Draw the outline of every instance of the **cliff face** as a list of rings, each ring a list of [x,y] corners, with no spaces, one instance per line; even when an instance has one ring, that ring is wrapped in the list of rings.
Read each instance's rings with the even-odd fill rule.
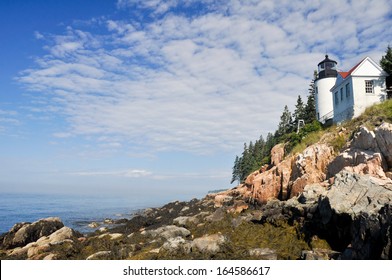
[[[305,186],[312,183],[321,182],[326,179],[326,168],[333,158],[333,149],[325,144],[317,144],[306,148],[304,152],[296,156],[290,156],[278,162],[269,169],[263,172],[257,171],[251,174],[245,181],[245,186],[251,190],[245,195],[250,199],[259,203],[265,203],[269,200],[274,199],[286,200],[301,193]]]
[[[259,170],[254,172],[248,176],[244,184],[237,186],[238,189],[246,188],[246,191],[243,190],[245,198],[262,204],[267,202],[272,199],[286,200],[298,195],[303,192],[305,186],[315,183],[322,183],[328,186],[333,180],[336,175],[343,170],[353,172],[362,175],[369,175],[380,180],[380,183],[392,182],[389,177],[392,177],[389,171],[392,167],[392,125],[388,123],[384,123],[373,131],[369,131],[366,127],[361,127],[359,131],[354,136],[351,142],[347,143],[347,148],[335,156],[332,146],[321,142],[315,144],[308,147],[300,154],[293,156],[289,156],[284,159],[282,154],[284,150],[281,144],[274,147],[271,153],[272,163],[268,170]]]

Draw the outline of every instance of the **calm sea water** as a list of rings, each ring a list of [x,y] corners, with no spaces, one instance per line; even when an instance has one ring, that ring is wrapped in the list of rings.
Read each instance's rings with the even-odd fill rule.
[[[92,230],[87,225],[93,221],[102,221],[106,218],[116,219],[127,218],[131,218],[136,211],[149,207],[161,206],[158,202],[144,201],[137,197],[115,197],[83,196],[43,194],[20,194],[0,193],[0,233],[8,232],[15,223],[22,222],[33,222],[40,219],[48,217],[60,217],[62,221],[65,225],[85,233]]]

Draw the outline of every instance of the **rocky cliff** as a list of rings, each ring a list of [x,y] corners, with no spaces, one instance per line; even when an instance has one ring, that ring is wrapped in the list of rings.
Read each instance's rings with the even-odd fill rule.
[[[204,199],[185,202],[173,202],[159,208],[149,209],[135,215],[132,219],[119,221],[117,227],[102,227],[92,234],[84,235],[64,226],[58,218],[48,218],[32,223],[18,223],[8,232],[0,237],[0,259],[217,259],[392,259],[392,124],[385,122],[371,130],[364,126],[358,127],[354,132],[340,127],[324,135],[318,143],[308,146],[303,152],[293,155],[284,155],[284,144],[276,145],[271,152],[271,165],[263,167],[249,175],[245,182],[232,189],[208,195]],[[333,144],[333,139],[344,135],[350,139],[339,152]],[[93,225],[105,225],[105,221],[98,222]]]
[[[383,258],[389,260],[392,256],[391,238],[392,234],[391,220],[392,186],[392,127],[390,123],[385,122],[371,131],[362,125],[346,144],[344,149],[336,154],[332,146],[327,144],[325,139],[332,136],[327,134],[317,143],[306,148],[302,153],[295,155],[290,155],[285,158],[282,154],[284,150],[280,144],[272,149],[272,163],[270,167],[261,169],[249,175],[244,184],[235,187],[245,200],[256,203],[266,210],[264,216],[265,220],[280,220],[302,221],[304,228],[311,226],[313,232],[324,236],[335,249],[342,251],[340,258],[355,259]]]
[[[286,200],[292,197],[297,196],[303,191],[305,186],[310,184],[323,182],[327,184],[332,181],[336,174],[343,170],[351,171],[355,173],[363,175],[368,174],[381,180],[388,181],[391,176],[389,171],[392,167],[392,125],[388,123],[383,123],[373,131],[369,131],[366,127],[360,127],[359,131],[354,135],[352,140],[346,144],[347,148],[335,156],[333,147],[322,142],[331,135],[326,135],[317,143],[306,148],[302,153],[284,158],[283,154],[284,150],[281,143],[272,149],[271,158],[272,165],[267,169],[261,169],[250,174],[243,185],[240,185],[236,188],[248,188],[244,196],[256,202],[262,204],[272,199]]]

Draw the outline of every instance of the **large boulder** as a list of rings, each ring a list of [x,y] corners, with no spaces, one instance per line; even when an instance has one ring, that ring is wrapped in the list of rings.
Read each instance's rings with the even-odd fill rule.
[[[192,243],[192,249],[196,249],[201,252],[203,253],[210,254],[214,254],[220,251],[221,250],[221,246],[226,242],[226,238],[224,235],[220,234],[213,234],[211,235],[207,235],[197,238],[194,239]]]
[[[185,237],[190,236],[191,232],[185,228],[176,226],[174,225],[167,225],[169,226],[164,226],[159,228],[155,230],[151,230],[143,231],[142,234],[145,235],[150,236],[154,238],[156,237],[160,237],[167,240],[172,238],[179,237]]]
[[[384,122],[380,127],[376,128],[375,132],[369,131],[366,127],[362,126],[354,136],[348,149],[339,154],[328,166],[328,177],[333,177],[343,169],[360,174],[368,174],[383,179],[387,177],[385,173],[389,167],[392,167],[392,125]]]
[[[360,174],[367,174],[375,176],[381,178],[386,178],[384,170],[386,170],[387,166],[383,156],[380,153],[368,150],[360,150],[353,148],[349,148],[341,153],[329,164],[328,169],[328,177],[332,177],[344,169]]]
[[[23,246],[19,247],[9,250],[8,254],[11,256],[18,256],[20,257],[25,255],[28,259],[38,259],[47,255],[43,254],[44,253],[54,250],[56,245],[67,245],[62,247],[64,247],[72,249],[75,242],[78,242],[78,238],[82,236],[80,233],[68,227],[65,226],[54,232],[48,236],[43,236],[36,241],[35,242],[31,242],[22,247]]]
[[[365,163],[360,163],[354,166],[348,166],[343,169],[345,170],[352,171],[352,172],[363,175],[368,175],[366,174],[382,179],[386,179],[388,178],[384,170],[386,170],[385,163],[384,159],[380,153],[374,153],[372,157],[373,158],[367,159]]]
[[[15,224],[13,228],[4,236],[3,242],[3,246],[5,249],[9,249],[17,247],[22,247],[32,242],[36,241],[42,237],[47,236],[51,234],[64,226],[64,225],[58,217],[51,217],[49,218],[42,219],[32,223],[21,223]]]
[[[370,215],[376,213],[386,204],[392,203],[392,183],[389,179],[383,180],[367,175],[362,175],[346,171],[342,171],[336,175],[334,183],[326,194],[321,200],[319,204],[319,208],[323,218],[324,223],[328,223],[333,215],[348,215],[353,219],[362,213],[366,213]]]
[[[178,236],[178,237],[168,239],[162,246],[161,249],[164,252],[170,253],[170,254],[183,252],[181,253],[189,254],[191,251],[191,242],[186,240],[183,238]]]
[[[41,244],[51,244],[53,245],[58,244],[64,241],[65,240],[74,240],[82,236],[79,232],[76,231],[71,228],[65,226],[60,229],[47,236],[42,237],[36,241],[36,243]]]
[[[361,126],[359,130],[354,136],[350,146],[353,148],[361,150],[365,150],[376,151],[377,149],[377,145],[375,133],[367,128],[363,126]]]

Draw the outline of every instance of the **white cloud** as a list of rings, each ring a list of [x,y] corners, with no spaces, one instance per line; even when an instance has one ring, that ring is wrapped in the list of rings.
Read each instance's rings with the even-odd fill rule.
[[[107,171],[86,171],[74,172],[70,173],[70,175],[79,176],[90,176],[95,177],[99,176],[118,177],[136,178],[145,177],[152,175],[152,173],[146,170],[136,169],[126,169],[128,170]]]
[[[346,66],[368,54],[382,52],[392,37],[390,28],[391,19],[386,17],[391,9],[385,0],[372,2],[376,8],[365,9],[364,4],[357,1],[245,1],[233,0],[224,5],[217,1],[201,1],[207,8],[196,15],[186,8],[195,5],[196,1],[170,1],[152,0],[144,1],[118,0],[118,8],[135,10],[144,9],[152,10],[154,15],[164,15],[142,25],[133,20],[107,20],[105,32],[84,31],[68,27],[64,35],[51,35],[52,41],[47,45],[48,55],[38,58],[36,67],[24,71],[18,80],[30,89],[45,94],[47,103],[60,110],[59,115],[64,116],[68,126],[59,129],[67,132],[55,132],[55,137],[80,135],[97,138],[108,137],[102,144],[109,148],[118,148],[135,145],[149,151],[180,150],[202,153],[236,149],[246,142],[275,129],[285,104],[293,106],[298,94],[305,97],[313,72],[326,50],[339,62],[339,66]],[[183,11],[177,14],[170,9],[180,5]],[[382,29],[384,33],[377,32],[378,28]]]
[[[138,0],[118,0],[117,3],[117,7],[120,9],[132,8],[136,7],[150,10],[152,11],[154,15],[159,15],[163,14],[167,12],[172,8],[174,8],[179,5],[182,1],[174,0],[142,0],[144,1]]]
[[[44,35],[37,31],[35,31],[34,34],[36,39],[40,40],[45,38]]]

